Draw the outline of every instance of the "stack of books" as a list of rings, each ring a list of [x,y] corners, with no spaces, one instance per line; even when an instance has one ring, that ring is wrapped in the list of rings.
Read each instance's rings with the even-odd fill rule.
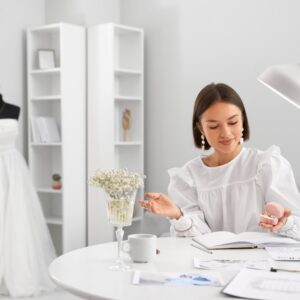
[[[60,142],[61,140],[59,129],[55,118],[51,117],[35,117],[31,119],[32,139],[33,143],[51,143]]]

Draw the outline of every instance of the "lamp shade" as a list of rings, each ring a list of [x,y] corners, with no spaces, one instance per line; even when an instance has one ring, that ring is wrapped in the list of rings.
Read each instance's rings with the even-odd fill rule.
[[[267,68],[258,78],[258,80],[265,85],[288,101],[299,109],[300,109],[300,63],[296,64],[277,65]]]

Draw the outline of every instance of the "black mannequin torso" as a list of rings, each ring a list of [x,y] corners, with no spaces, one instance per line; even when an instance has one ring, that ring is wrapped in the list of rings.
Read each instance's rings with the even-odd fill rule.
[[[14,119],[18,120],[20,112],[20,107],[17,106],[6,102],[3,99],[1,93],[0,95],[0,119]]]

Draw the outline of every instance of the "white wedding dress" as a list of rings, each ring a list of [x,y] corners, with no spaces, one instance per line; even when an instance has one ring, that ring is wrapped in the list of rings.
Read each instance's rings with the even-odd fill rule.
[[[54,285],[48,275],[48,267],[50,263],[55,257],[55,252],[43,214],[38,197],[33,186],[27,166],[25,161],[14,145],[18,134],[18,121],[13,119],[0,119],[0,294],[14,297],[31,296],[36,295],[43,291],[53,289]]]

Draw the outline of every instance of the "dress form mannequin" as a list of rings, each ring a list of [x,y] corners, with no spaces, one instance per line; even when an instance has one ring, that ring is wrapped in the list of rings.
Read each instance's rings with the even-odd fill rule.
[[[51,290],[55,288],[48,274],[48,266],[55,257],[55,251],[39,199],[31,178],[26,161],[16,148],[15,143],[19,133],[19,125],[18,118],[21,110],[18,106],[7,103],[0,96],[0,300],[3,296],[18,297],[26,297],[35,296],[42,292]]]
[[[0,119],[14,119],[18,120],[20,112],[20,107],[17,106],[6,102],[3,99],[2,95],[0,93]]]

